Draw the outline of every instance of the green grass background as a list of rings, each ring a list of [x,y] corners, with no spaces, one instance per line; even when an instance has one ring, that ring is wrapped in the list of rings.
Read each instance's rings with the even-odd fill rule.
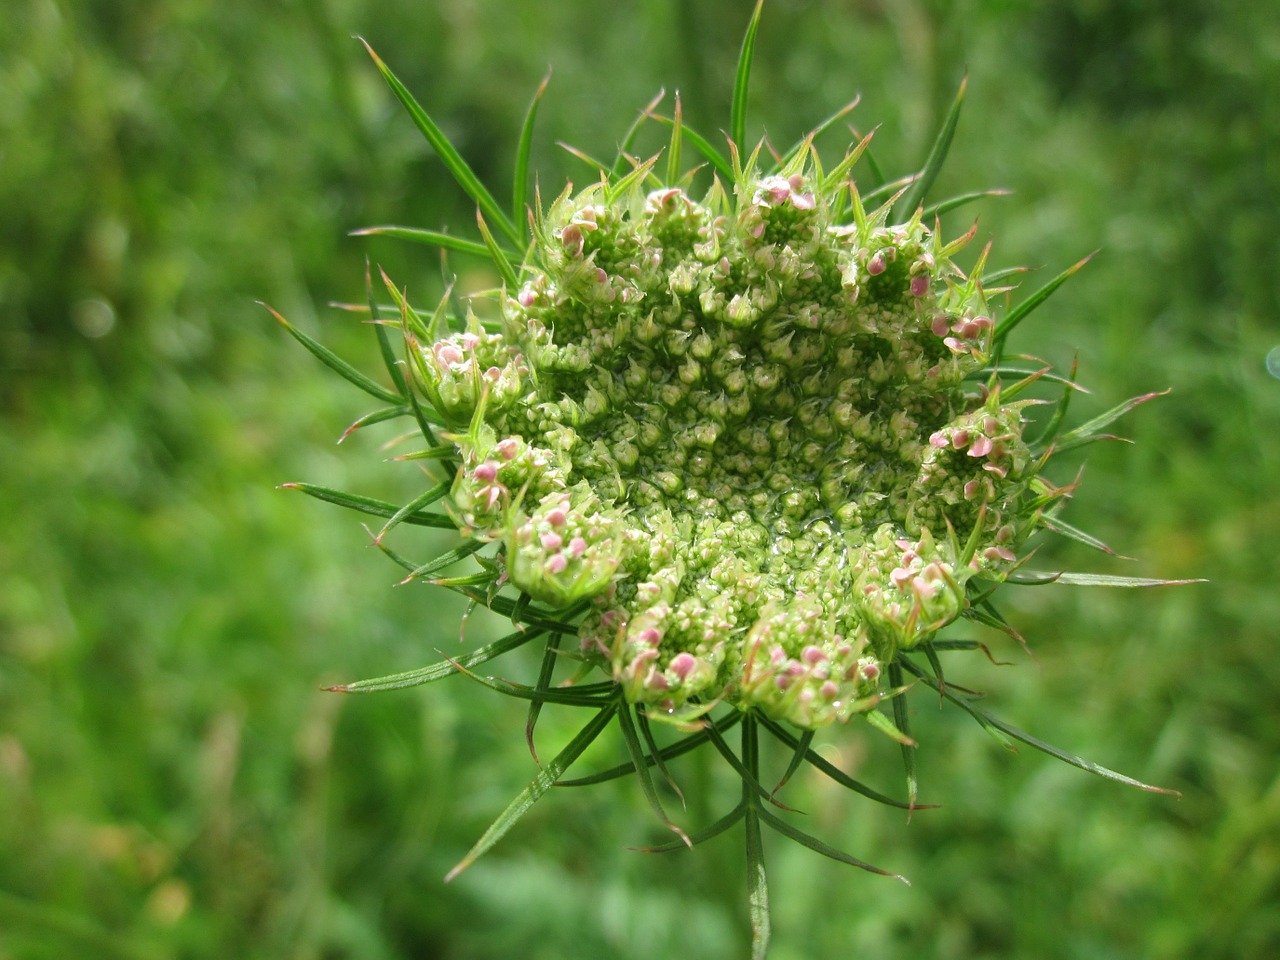
[[[528,96],[552,66],[533,157],[546,194],[591,173],[555,141],[604,155],[659,86],[682,91],[686,120],[711,135],[727,125],[734,61],[751,4],[725,0],[317,2],[13,0],[0,35],[0,958],[452,958],[743,957],[747,942],[743,856],[732,832],[695,851],[656,857],[628,850],[663,839],[632,783],[552,793],[486,858],[448,887],[440,878],[535,771],[522,740],[523,710],[462,680],[371,698],[321,694],[321,684],[413,668],[458,648],[458,604],[399,578],[351,515],[275,488],[300,479],[405,497],[414,478],[382,461],[381,436],[333,441],[364,407],[253,303],[263,299],[373,372],[377,353],[367,330],[324,303],[361,298],[366,254],[424,299],[439,286],[436,254],[345,232],[384,221],[467,230],[469,205],[395,104],[352,34],[364,34],[502,196]],[[1130,791],[1026,750],[1010,756],[966,718],[914,694],[923,800],[944,804],[907,819],[808,776],[793,787],[807,830],[913,880],[910,889],[770,839],[776,957],[1264,958],[1280,955],[1280,588],[1280,385],[1263,360],[1280,342],[1280,26],[1261,3],[1188,0],[1158,12],[1147,2],[770,0],[759,40],[749,131],[785,144],[860,91],[855,119],[888,171],[917,165],[963,73],[971,78],[965,112],[938,194],[999,185],[1016,193],[981,206],[978,239],[996,238],[993,263],[1045,266],[1044,279],[1096,248],[1100,254],[1019,331],[1016,345],[1067,366],[1076,352],[1091,395],[1074,405],[1076,423],[1134,394],[1175,387],[1122,423],[1135,445],[1096,446],[1068,519],[1100,535],[1136,564],[1047,543],[1038,564],[1213,582],[1143,593],[1058,587],[1012,590],[1007,613],[1032,642],[1034,662],[1006,640],[995,652],[1015,666],[956,659],[950,676],[985,690],[999,715],[1078,754],[1183,792],[1181,801]],[[825,734],[823,750],[877,787],[902,792],[897,748],[861,724]],[[678,764],[695,826],[725,807],[733,786],[713,762]],[[578,718],[547,711],[545,756]],[[500,628],[474,617],[466,643]],[[459,260],[464,283],[489,282]]]

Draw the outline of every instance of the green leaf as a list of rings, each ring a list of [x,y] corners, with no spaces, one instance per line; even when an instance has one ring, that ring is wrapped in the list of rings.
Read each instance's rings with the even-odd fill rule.
[[[991,189],[961,194],[925,208],[922,215],[922,222],[927,223],[952,211],[975,201],[991,197],[1008,196],[1012,191],[1002,189]]]
[[[1009,334],[1068,279],[1086,265],[1095,254],[1091,253],[1065,270],[1015,307],[998,322],[993,335],[993,342],[1003,351],[1003,345]]]
[[[911,809],[910,805],[893,799],[872,789],[847,775],[813,750],[805,750],[804,758],[813,767],[838,784],[876,802],[902,809]],[[780,724],[762,715],[758,720],[774,737],[794,750],[799,750],[800,741]],[[920,804],[914,809],[925,809]]]
[[[353,693],[376,692],[411,687],[435,681],[458,673],[460,667],[469,668],[486,662],[532,641],[544,633],[540,628],[514,631],[498,640],[452,659],[446,659],[421,668],[370,679],[362,680],[327,688],[330,692]]]
[[[642,792],[651,809],[658,818],[691,849],[693,845],[687,834],[668,817],[663,807],[649,770],[649,759],[641,744],[632,711],[632,706],[624,700],[619,692],[617,714],[619,727],[633,767],[641,785]]]
[[[514,171],[512,220],[519,233],[521,240],[526,236],[525,232],[527,224],[526,204],[530,150],[538,109],[550,81],[551,74],[549,69],[532,98],[524,120],[518,144]]]
[[[909,718],[905,696],[897,696],[892,699],[895,725],[904,738],[900,743],[907,785],[908,807],[914,811],[918,794],[918,779],[916,764],[915,742],[910,737]],[[888,664],[889,683],[895,689],[903,686],[903,679],[901,665],[894,661]]]
[[[637,116],[626,132],[619,146],[613,165],[609,167],[597,163],[604,179],[621,177],[626,169],[630,159],[630,152],[640,129],[645,121],[655,118],[654,111],[665,97],[665,89],[660,89],[658,93]],[[605,170],[609,171],[606,178]],[[580,154],[584,159],[586,154]]]
[[[460,862],[451,869],[445,877],[446,882],[451,881],[498,842],[520,818],[563,774],[604,730],[617,711],[617,700],[611,700],[578,733],[569,743],[528,785],[499,816]]]
[[[367,426],[408,415],[412,412],[408,405],[401,405],[385,408],[373,411],[358,418],[345,429],[338,439],[338,443],[342,443],[353,433]]]
[[[764,809],[759,809],[758,814],[760,819],[781,834],[813,851],[836,861],[879,875],[894,878],[910,886],[910,881],[905,877],[867,863],[825,843],[813,836],[804,832]]]
[[[695,130],[682,122],[681,129],[683,138],[689,142],[712,166],[719,175],[727,182],[733,182],[734,173],[730,161],[703,136]],[[670,127],[675,127],[672,119],[654,113],[651,118]]]
[[[667,156],[667,163],[666,178],[668,186],[674,186],[679,182],[682,147],[682,107],[680,98],[677,92],[673,113],[672,131]]]
[[[895,221],[899,222],[910,217],[922,203],[923,199],[934,182],[943,165],[955,132],[967,85],[967,76],[962,80],[957,93],[922,169],[912,180],[910,186],[898,201],[895,210]]]
[[[490,247],[483,243],[466,239],[442,232],[397,225],[381,225],[351,231],[350,236],[378,236],[394,238],[451,250],[487,259],[491,257]],[[502,254],[512,260],[518,260],[520,256],[503,247]]]
[[[1080,769],[1111,780],[1149,792],[1181,796],[1179,791],[1150,785],[1069,753],[1038,739],[999,719],[952,692],[911,662],[904,659],[903,665],[925,682],[934,686],[943,696],[969,713],[985,728],[999,732],[1009,738],[1017,740]]]
[[[477,223],[490,258],[501,274],[508,289],[513,291],[520,285],[512,260],[507,257],[498,245],[481,212],[477,210]]]
[[[399,512],[400,507],[395,504],[373,498],[306,483],[295,482],[280,485],[280,489],[295,489],[318,499],[371,515],[391,518]],[[428,513],[415,513],[402,518],[399,522],[442,529],[456,529],[454,522],[447,516]]]
[[[1099,539],[1049,513],[1043,513],[1040,518],[1040,524],[1046,528],[1067,538],[1083,544],[1106,554],[1123,559],[1133,559],[1126,557],[1122,557],[1105,543]]]
[[[379,309],[374,297],[371,276],[371,264],[366,256],[365,263],[365,282],[368,307],[384,365],[400,397],[410,397],[410,390],[398,357],[387,333],[387,325],[381,321]]]
[[[1062,435],[1054,447],[1055,454],[1080,447],[1100,439],[1106,439],[1110,436],[1100,432],[1135,408],[1152,399],[1166,395],[1171,391],[1167,389],[1134,397]]]
[[[772,794],[776,795],[793,776],[805,760],[816,731],[805,729],[802,733],[796,745],[793,749],[792,758],[787,768],[777,784],[773,788]]]
[[[523,244],[520,233],[439,127],[423,109],[414,97],[363,38],[358,38],[365,47],[387,84],[459,184],[479,207],[490,221],[498,225],[504,235],[518,247]]]
[[[749,22],[740,52],[737,66],[731,110],[730,139],[741,149],[745,149],[746,141],[746,119],[749,81],[755,45],[763,7],[763,0],[758,0]]]
[[[668,761],[699,747],[709,741],[709,732],[705,729],[664,747],[656,754],[651,756],[645,761],[652,765],[662,761]],[[619,778],[635,772],[631,763],[624,763],[599,772],[571,780],[564,780],[557,784],[562,787],[587,786]],[[744,714],[736,709],[710,724],[719,733],[724,733],[743,718]]]
[[[374,397],[388,404],[401,404],[405,400],[402,396],[378,384],[343,360],[331,351],[294,326],[269,305],[262,303],[263,307],[268,310],[287,331],[318,359],[349,382]]]
[[[739,802],[730,812],[708,826],[689,835],[689,842],[695,846],[723,833],[742,819],[747,809],[745,803]],[[687,848],[683,841],[674,841],[670,843],[641,848],[641,852],[650,852],[655,853],[670,852]]]
[[[1079,586],[1095,586],[1129,588],[1140,588],[1191,584],[1209,582],[1204,579],[1165,579],[1132,577],[1085,573],[1062,572],[1054,575],[1054,583]]]
[[[827,117],[808,133],[790,146],[782,155],[779,166],[784,167],[799,155],[800,151],[805,149],[827,130],[846,116],[856,108],[860,101],[860,95]],[[871,138],[869,134],[858,149],[859,154]]]
[[[374,539],[378,544],[388,532],[407,518],[428,506],[442,499],[449,491],[450,485],[442,482],[430,488],[397,510],[387,521]]]

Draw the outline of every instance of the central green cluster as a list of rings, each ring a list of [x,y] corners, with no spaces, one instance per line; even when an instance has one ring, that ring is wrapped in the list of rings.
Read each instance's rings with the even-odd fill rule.
[[[616,193],[607,183],[559,199],[542,218],[522,286],[505,299],[500,334],[472,320],[467,331],[419,347],[416,367],[427,395],[446,421],[463,461],[449,498],[456,521],[471,537],[500,542],[508,580],[534,599],[557,608],[591,600],[579,632],[583,652],[604,664],[631,700],[687,717],[724,700],[809,729],[869,709],[886,693],[881,667],[961,614],[971,576],[1001,577],[1030,528],[1021,499],[1033,472],[1017,407],[980,387],[993,329],[978,283],[967,280],[920,217],[892,226],[887,207],[868,215],[850,184],[826,191],[819,176],[745,177],[733,198],[717,186],[701,204],[677,188]]]

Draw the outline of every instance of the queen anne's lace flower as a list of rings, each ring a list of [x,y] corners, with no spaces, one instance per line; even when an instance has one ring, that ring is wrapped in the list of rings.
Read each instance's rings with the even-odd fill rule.
[[[556,609],[590,599],[591,610],[579,628],[582,651],[602,664],[631,700],[674,711],[722,700],[810,729],[871,708],[883,693],[884,664],[960,615],[971,577],[1001,578],[1033,524],[1026,494],[1035,468],[1022,437],[1020,406],[978,389],[972,380],[989,363],[994,328],[981,286],[966,279],[918,215],[898,226],[874,217],[840,225],[834,206],[850,202],[847,183],[824,191],[811,171],[745,178],[732,201],[716,190],[702,203],[674,186],[609,198],[606,183],[561,200],[546,214],[522,283],[503,299],[501,333],[468,332],[417,345],[419,384],[455,436],[462,462],[449,501],[476,537],[496,541],[511,585]]]
[[[980,646],[938,634],[961,617],[1016,634],[990,602],[1006,580],[1149,585],[1160,581],[1021,571],[1030,535],[1043,528],[1107,550],[1057,516],[1066,492],[1040,474],[1053,451],[1089,443],[1142,396],[1063,434],[1063,414],[1075,379],[1004,362],[1007,335],[1084,261],[1003,313],[987,300],[986,252],[964,271],[952,259],[973,234],[944,243],[935,213],[919,205],[946,151],[961,100],[958,96],[927,164],[898,191],[877,181],[864,197],[852,173],[866,140],[826,171],[810,137],[768,170],[740,160],[745,86],[760,6],[743,45],[729,158],[691,137],[714,172],[708,192],[696,198],[673,162],[664,178],[624,153],[600,182],[531,212],[532,237],[522,228],[523,186],[509,219],[410,94],[375,56],[384,77],[480,210],[481,243],[426,231],[406,231],[421,240],[490,257],[506,284],[459,321],[442,308],[425,320],[389,280],[407,350],[401,364],[370,295],[392,389],[374,382],[289,325],[289,330],[330,367],[385,404],[354,426],[411,416],[429,446],[404,457],[436,464],[437,482],[404,506],[298,483],[315,495],[388,520],[375,540],[415,578],[443,584],[515,622],[514,634],[423,669],[334,688],[349,691],[402,687],[465,671],[496,689],[532,700],[528,736],[545,702],[589,708],[596,714],[492,826],[454,872],[485,851],[615,721],[653,810],[688,844],[744,821],[756,957],[768,940],[767,891],[759,835],[763,823],[828,855],[873,870],[777,818],[761,779],[759,733],[764,730],[818,769],[877,801],[914,808],[916,787],[903,694],[908,674],[960,706],[1000,737],[1013,737],[1105,777],[1156,790],[1057,750],[994,718],[943,682],[939,652]],[[743,775],[742,800],[725,818],[690,836],[666,819],[650,771],[706,739]],[[814,729],[860,715],[904,743],[909,797],[902,804],[841,774],[808,747]],[[462,544],[423,564],[391,552],[383,538],[400,523],[455,530]],[[477,665],[545,636],[544,668],[533,687],[472,673]],[[1025,419],[1029,388],[1041,380],[1062,385],[1061,400],[1033,425]],[[671,719],[687,739],[661,744],[648,720]],[[578,672],[553,686],[559,663],[577,660]],[[741,750],[734,754],[722,734],[740,722]],[[678,113],[670,119],[673,157],[683,142]],[[444,575],[469,556],[480,572]],[[894,720],[878,708],[891,697]]]

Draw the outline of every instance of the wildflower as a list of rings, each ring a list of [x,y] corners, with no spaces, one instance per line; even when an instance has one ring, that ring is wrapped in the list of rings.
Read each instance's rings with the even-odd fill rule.
[[[483,242],[462,247],[491,257],[507,282],[495,297],[460,325],[441,310],[425,320],[389,280],[407,350],[407,364],[388,363],[394,391],[368,380],[290,327],[325,362],[391,406],[367,420],[411,415],[430,446],[413,456],[441,465],[440,482],[404,508],[313,487],[309,492],[389,519],[376,542],[401,522],[454,528],[464,544],[425,565],[396,558],[416,577],[428,577],[473,554],[482,572],[438,581],[518,623],[513,635],[462,660],[339,688],[351,691],[409,685],[470,668],[537,637],[549,637],[543,676],[534,688],[477,677],[535,703],[554,702],[593,708],[596,716],[529,788],[535,799],[611,721],[618,724],[647,797],[665,822],[650,773],[693,742],[657,743],[648,721],[667,720],[730,753],[720,734],[742,723],[743,801],[732,815],[745,821],[750,855],[761,822],[831,853],[768,811],[758,781],[758,731],[764,729],[816,764],[804,738],[818,728],[860,717],[912,747],[901,699],[908,673],[992,726],[1039,745],[956,695],[943,684],[938,652],[977,646],[938,635],[961,617],[1006,629],[989,596],[1025,563],[1027,539],[1041,528],[1097,543],[1055,518],[1064,491],[1041,475],[1055,444],[1085,444],[1141,397],[1066,435],[1056,414],[1031,436],[1026,392],[1048,372],[1011,372],[1002,361],[1008,333],[1081,263],[998,319],[979,264],[964,271],[953,260],[973,234],[947,241],[923,201],[962,101],[958,95],[930,162],[896,195],[887,185],[861,192],[852,175],[865,139],[829,170],[807,138],[768,169],[738,155],[744,135],[738,101],[729,159],[696,139],[715,175],[707,193],[695,197],[680,170],[620,156],[619,172],[533,211],[531,237],[524,234],[521,193],[509,219],[391,72],[375,57],[378,67],[480,208]],[[491,847],[528,805],[523,794],[458,868]],[[580,663],[571,688],[549,686],[561,656]],[[743,48],[742,77],[748,68],[759,8]],[[672,155],[679,154],[683,127],[672,117]],[[909,758],[906,806],[915,807],[914,774]],[[768,925],[759,913],[755,943],[762,952]],[[458,240],[424,232],[421,238],[457,248]],[[559,637],[574,636],[575,649],[561,652]],[[1079,766],[1137,784],[1069,756]]]

